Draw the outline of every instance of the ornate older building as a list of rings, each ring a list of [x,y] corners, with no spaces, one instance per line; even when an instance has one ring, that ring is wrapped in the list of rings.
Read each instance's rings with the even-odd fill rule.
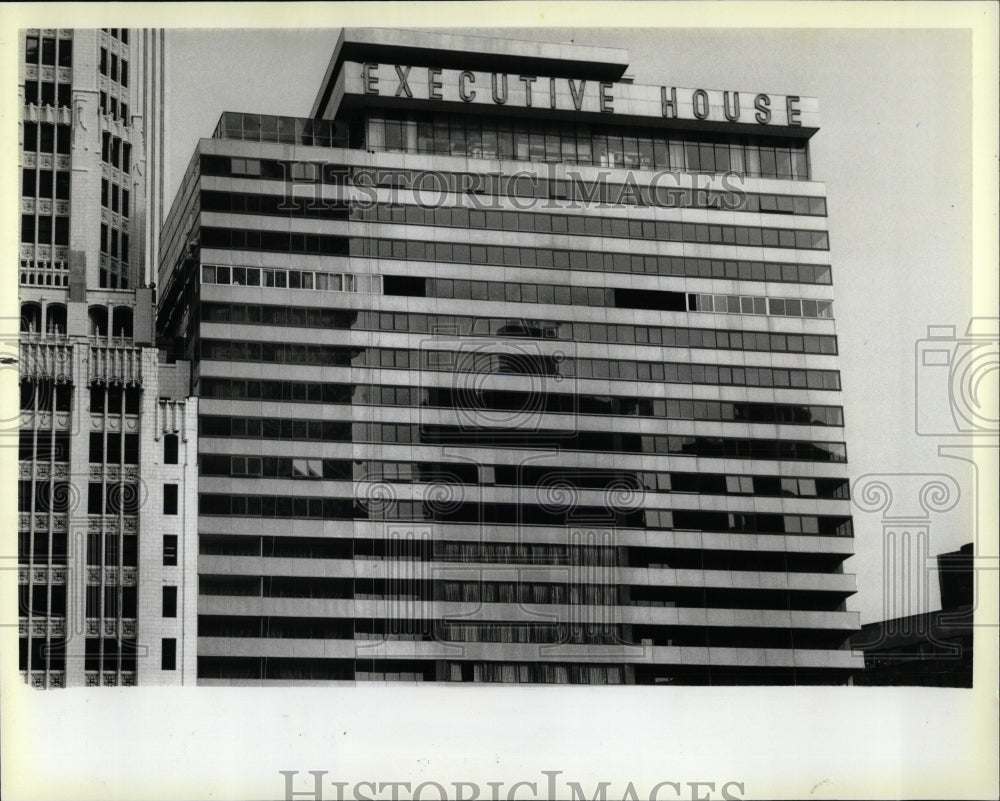
[[[195,666],[195,565],[196,401],[189,397],[189,366],[166,363],[153,342],[154,287],[146,274],[156,257],[162,210],[165,48],[163,31],[128,29],[35,29],[21,32],[20,208],[20,405],[18,519],[20,669],[32,686],[167,684],[193,681]]]
[[[818,103],[806,97],[635,84],[626,75],[626,53],[602,48],[384,30],[344,30],[310,115],[300,118],[225,112],[212,139],[201,139],[163,230],[158,333],[177,361],[190,360],[199,418],[198,682],[206,684],[367,680],[666,684],[843,683],[862,663],[847,647],[859,618],[844,606],[856,583],[841,567],[853,549],[824,187],[811,173],[808,143],[818,129]]]

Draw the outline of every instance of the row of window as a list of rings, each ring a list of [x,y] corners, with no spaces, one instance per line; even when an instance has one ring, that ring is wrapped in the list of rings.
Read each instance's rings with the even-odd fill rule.
[[[57,383],[50,379],[33,380],[29,377],[22,377],[20,384],[20,411],[51,411],[66,412],[70,411],[73,391],[72,385],[65,383]]]
[[[63,215],[21,214],[21,242],[31,244],[65,246],[69,245],[69,217]]]
[[[25,104],[68,108],[71,106],[72,90],[72,85],[68,83],[49,81],[40,81],[28,79],[24,85]]]
[[[101,204],[104,208],[108,208],[115,213],[119,213],[124,217],[128,217],[130,213],[130,194],[128,189],[114,181],[110,181],[106,178],[102,178],[101,189]]]
[[[450,581],[419,579],[400,580],[259,576],[225,576],[208,574],[199,576],[199,595],[206,596],[285,598],[318,598],[362,601],[396,599],[418,602],[493,603],[528,605],[588,605],[610,607],[650,606],[700,608],[834,611],[841,601],[835,593],[714,586],[679,586],[608,584],[609,577],[594,575],[601,583],[568,582],[492,581]]]
[[[138,541],[138,535],[125,535],[113,533],[88,532],[86,542],[86,558],[88,566],[125,567],[137,567]]]
[[[618,380],[832,390],[840,390],[839,371],[790,368],[748,367],[672,362],[577,358],[526,352],[491,353],[487,352],[347,347],[319,345],[203,339],[200,343],[200,359],[320,366],[444,371],[480,375],[489,374],[541,375]]]
[[[47,259],[36,260],[32,259],[19,259],[20,273],[20,286],[31,285],[65,287],[69,287],[69,275],[67,263],[62,260],[51,261]]]
[[[355,423],[351,441],[390,444],[420,444],[527,448],[690,456],[710,458],[832,462],[846,462],[846,446],[841,442],[777,440],[773,439],[682,435],[659,435],[618,432],[538,430],[481,428],[472,426],[393,424],[389,423]]]
[[[34,482],[30,480],[20,480],[18,484],[17,507],[19,512],[32,512],[45,513],[50,512],[59,514],[69,512],[75,505],[75,492],[67,482],[61,481],[50,482],[46,480],[41,480]]]
[[[385,294],[452,299],[534,303],[562,305],[677,310],[685,310],[684,293],[654,290],[635,290],[580,286],[535,284],[443,278],[418,278],[386,275],[383,280]],[[686,310],[738,314],[822,318],[832,318],[832,301],[821,300],[772,298],[767,297],[687,294]]]
[[[207,284],[250,286],[344,292],[358,292],[382,294],[381,276],[367,274],[335,273],[277,268],[265,268],[218,265],[201,265],[201,283]]]
[[[117,169],[121,169],[125,174],[129,174],[131,167],[131,144],[120,137],[113,135],[105,130],[102,134],[102,160]]]
[[[139,463],[139,434],[123,434],[110,432],[91,432],[89,436],[89,463],[123,464],[132,465]]]
[[[140,414],[141,390],[136,387],[107,386],[96,384],[90,387],[90,409],[91,413],[118,415],[123,413],[131,415]]]
[[[422,624],[417,621],[406,621],[397,626],[383,626],[386,630],[367,631],[360,627],[356,629],[354,620],[346,619],[283,617],[229,617],[201,615],[197,621],[200,636],[221,637],[283,638],[308,639],[403,640],[450,642],[458,641],[520,643],[586,643],[609,644],[620,642],[621,627],[611,624],[498,622],[461,624],[449,621],[430,621]]]
[[[42,564],[67,565],[67,533],[61,532],[35,531],[33,532],[25,531],[18,531],[18,556],[19,564]]]
[[[43,636],[19,637],[19,670],[28,672],[29,666],[32,671],[41,671],[47,669],[51,671],[65,671],[66,657],[65,640],[49,639]],[[50,681],[56,677],[51,676]]]
[[[29,198],[37,197],[45,199],[70,200],[70,175],[69,171],[41,168],[27,167],[22,170],[22,196]]]
[[[665,492],[773,497],[802,497],[836,499],[849,499],[848,479],[655,471],[631,471],[525,465],[481,464],[466,462],[411,462],[268,456],[255,456],[203,453],[199,458],[200,475],[212,476],[293,478],[375,482],[453,484],[493,486],[556,487],[578,490],[604,490]]]
[[[133,618],[137,617],[137,588],[133,586],[97,585],[87,585],[85,595],[85,615],[89,618],[97,618],[102,617],[114,619],[118,617]]]
[[[71,136],[71,129],[70,124],[23,121],[23,151],[28,152],[35,152],[45,154],[59,154],[66,155],[70,154]]]
[[[331,120],[255,114],[238,112],[224,112],[212,137],[258,142],[276,142],[321,147],[348,146],[344,135],[344,126]],[[344,141],[338,145],[338,140]]]
[[[448,681],[487,683],[517,683],[603,685],[619,685],[627,683],[626,669],[618,665],[546,663],[478,662],[468,663],[450,662],[448,666]]]
[[[420,333],[451,337],[492,337],[566,340],[570,341],[671,347],[824,354],[837,354],[837,341],[834,335],[808,335],[667,326],[637,326],[621,324],[576,322],[515,318],[420,314],[401,312],[380,312],[324,307],[301,307],[269,305],[200,303],[201,322],[271,325],[285,327]]]
[[[137,567],[138,542],[137,536],[90,532],[87,536],[87,562],[88,566]],[[67,534],[62,532],[18,531],[18,556],[20,564],[44,564],[67,565]],[[163,535],[163,566],[177,566],[177,535]]]
[[[43,617],[47,616],[60,617],[66,617],[66,585],[35,584],[31,586],[22,583],[18,587],[18,608],[19,616],[25,617],[30,616]]]
[[[523,486],[564,486],[576,489],[636,489],[645,491],[728,495],[756,495],[764,497],[812,497],[832,499],[849,499],[849,485],[846,478],[811,478],[764,475],[719,474],[704,472],[629,471],[530,465],[475,464],[467,462],[453,462],[445,463],[354,460],[354,480],[433,483],[454,482],[469,484]]]
[[[826,201],[820,197],[745,192],[735,183],[722,190],[699,187],[680,187],[675,180],[664,182],[658,179],[642,185],[633,180],[622,184],[607,179],[607,174],[599,173],[595,180],[570,171],[565,179],[550,178],[524,170],[509,174],[411,170],[392,167],[355,167],[329,162],[299,162],[203,155],[201,159],[201,175],[231,177],[250,177],[282,181],[285,186],[303,185],[324,186],[339,190],[355,187],[365,191],[363,197],[368,198],[367,190],[376,187],[411,190],[428,200],[427,213],[437,213],[431,206],[444,206],[445,194],[473,196],[472,204],[481,211],[499,205],[494,201],[485,201],[484,197],[530,198],[566,201],[570,208],[579,208],[581,203],[717,209],[737,211],[826,216]],[[339,219],[342,212],[328,201],[320,201],[318,191],[310,198],[289,198],[289,203],[280,202],[274,211],[281,213],[294,209],[305,216],[325,217],[329,209]],[[231,201],[220,200],[220,211],[251,211],[257,203],[272,204],[273,200],[233,194]],[[542,208],[559,207],[559,203],[545,203]],[[334,197],[351,195],[334,192]]]
[[[770,298],[751,296],[695,294],[688,294],[688,309],[692,311],[702,311],[732,314],[745,314],[815,318],[832,318],[832,301],[790,298]]]
[[[127,270],[127,265],[117,259],[113,259],[110,264],[110,270],[103,267],[99,270],[99,287],[104,288],[118,289],[116,288],[127,289],[129,286],[129,278]]]
[[[100,249],[102,253],[107,254],[116,259],[120,259],[123,264],[128,264],[130,240],[129,235],[113,225],[101,223],[100,234]],[[128,288],[124,284],[121,288]]]
[[[829,237],[825,231],[714,224],[659,221],[619,220],[611,222],[610,228],[614,231],[616,222],[629,231],[640,231],[642,236],[630,237],[660,241],[777,248],[782,249],[829,250]],[[202,228],[203,245],[212,247],[268,251],[337,254],[330,249],[338,247],[332,240],[340,240],[337,236],[322,234],[302,235],[285,232],[214,228]],[[486,246],[466,246],[470,251],[470,262],[475,263],[490,263],[494,260],[487,257]],[[573,227],[585,228],[586,215],[566,218],[577,221]],[[521,248],[494,246],[499,254],[509,250],[513,253]],[[505,259],[502,263],[512,266],[519,265]],[[522,264],[520,266],[547,266]]]
[[[434,113],[410,115],[395,119],[368,118],[366,145],[369,149],[536,162],[556,162],[649,170],[656,169],[684,172],[724,173],[731,172],[753,177],[809,180],[807,146],[804,140],[752,137],[697,135],[637,128],[555,122],[533,119]]]
[[[19,460],[41,462],[52,461],[61,463],[69,461],[70,441],[70,434],[66,431],[61,431],[21,429],[19,433]]]
[[[776,247],[798,246],[812,248],[812,237],[781,236],[782,229],[750,228],[739,234],[740,228],[719,227],[716,232],[710,227],[707,232],[698,228],[700,224],[655,220],[632,219],[621,217],[602,217],[596,214],[563,215],[537,212],[468,209],[464,206],[432,207],[419,205],[379,204],[368,207],[354,204],[350,209],[350,219],[355,220],[398,224],[576,235],[610,238],[644,239],[666,241],[693,241],[732,244],[753,244]],[[308,208],[306,201],[300,201],[301,207]],[[746,231],[761,231],[760,236]],[[276,201],[285,200],[275,196]]]
[[[127,567],[137,567],[138,540],[136,535],[89,532],[87,536],[87,562],[88,566]],[[163,566],[177,566],[177,535],[163,535]],[[52,538],[53,564],[65,564],[65,534],[53,533]],[[19,532],[19,555],[26,558],[30,534],[26,532]],[[45,553],[45,543],[39,539],[40,534],[35,532],[34,551],[38,562],[38,555]],[[61,561],[56,560],[61,557]]]
[[[101,91],[99,98],[99,109],[101,114],[109,114],[115,120],[117,120],[127,126],[130,122],[128,105],[124,99],[120,99],[113,95],[109,97],[108,93]]]
[[[777,551],[704,550],[682,548],[602,545],[582,544],[597,539],[573,536],[560,543],[495,542],[398,538],[376,539],[350,538],[219,535],[202,534],[199,538],[200,555],[243,556],[258,558],[358,560],[498,564],[523,566],[622,567],[753,572],[804,573],[829,572],[843,561],[844,556]],[[366,621],[366,628],[375,632],[372,621]],[[613,536],[608,531],[606,541],[613,542]]]
[[[331,220],[351,220],[465,228],[577,234],[611,237],[656,238],[625,218],[550,214],[535,210],[531,212],[500,208],[484,208],[489,202],[478,197],[483,188],[475,187],[473,206],[462,205],[457,196],[447,206],[442,188],[444,179],[434,173],[435,183],[424,188],[420,180],[413,194],[424,201],[423,206],[394,203],[349,202],[351,195],[344,192],[336,193],[342,200],[319,196],[283,195],[202,190],[200,197],[201,208],[206,211]],[[826,216],[826,200],[820,197],[728,192],[652,186],[639,187],[595,182],[590,185],[574,180],[569,185],[575,193],[588,193],[582,198],[563,198],[567,206],[579,208],[584,201],[589,205],[653,205],[665,208],[697,208],[814,216]],[[325,165],[295,162],[291,164],[292,184],[321,185],[317,175],[322,176]],[[558,207],[563,203],[547,203],[540,208]],[[339,182],[348,176],[344,172],[335,174]],[[637,194],[627,203],[625,191]],[[335,188],[347,189],[338,183]]]
[[[106,33],[112,38],[117,39],[123,44],[127,45],[129,42],[129,30],[126,28],[102,28],[101,30]]]
[[[31,35],[26,37],[25,42],[26,46],[25,63],[29,65],[48,66],[72,67],[73,40],[68,38],[58,38],[46,36],[42,37]]]
[[[843,425],[842,407],[834,406],[739,402],[600,395],[478,389],[466,390],[447,387],[420,387],[296,382],[292,381],[214,378],[201,378],[200,397],[230,400],[253,400],[456,409],[467,418],[490,417],[497,411],[508,411],[531,415],[543,413],[657,417],[667,419],[781,424],[786,425]]]
[[[145,500],[142,496],[139,485],[134,483],[90,482],[88,486],[87,514],[119,515],[117,514],[134,515],[138,513]],[[163,515],[178,515],[178,484],[167,483],[162,486],[163,493],[162,510]]]
[[[109,52],[107,48],[100,48],[99,67],[100,74],[120,83],[122,87],[128,87],[129,83],[129,65],[123,54],[120,58],[117,53]]]
[[[568,250],[515,246],[481,245],[417,240],[351,237],[349,245],[349,256],[359,258],[400,259],[410,261],[430,261],[442,263],[481,264],[567,270],[581,270],[671,276],[726,278],[732,280],[778,281],[830,285],[831,267],[823,265],[787,264],[770,262],[728,261],[688,257],[605,252],[601,250]]]
[[[366,442],[386,444],[405,444],[478,446],[504,448],[510,447],[691,456],[713,458],[835,462],[846,462],[846,446],[841,442],[784,440],[678,435],[657,435],[619,432],[538,430],[489,428],[468,426],[349,422],[205,415],[200,417],[200,434],[206,437],[225,437],[276,440],[293,440],[335,442]]]

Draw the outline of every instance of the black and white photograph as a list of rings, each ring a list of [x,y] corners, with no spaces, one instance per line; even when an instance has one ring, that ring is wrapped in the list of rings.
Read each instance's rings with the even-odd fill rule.
[[[998,470],[1000,327],[997,293],[997,7],[989,3],[816,3],[295,4],[3,5],[3,296],[0,319],[3,791],[4,798],[483,799],[998,798]]]

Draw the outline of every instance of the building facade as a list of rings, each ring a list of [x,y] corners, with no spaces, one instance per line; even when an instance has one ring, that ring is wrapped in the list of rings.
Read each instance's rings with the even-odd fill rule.
[[[128,29],[30,29],[21,32],[20,85],[20,304],[19,358],[20,388],[18,522],[20,671],[33,687],[191,683],[195,674],[195,572],[196,400],[190,397],[188,365],[167,363],[154,344],[154,289],[148,277],[162,219],[162,148],[165,45],[163,31]]]
[[[859,618],[845,604],[856,584],[842,568],[853,549],[824,187],[810,174],[809,139],[819,128],[814,98],[634,84],[623,50],[386,30],[344,30],[311,112],[303,119],[225,112],[212,138],[201,140],[162,231],[157,335],[174,360],[190,362],[198,410],[198,682],[216,684],[374,680],[618,684],[843,684],[862,662],[847,646]]]

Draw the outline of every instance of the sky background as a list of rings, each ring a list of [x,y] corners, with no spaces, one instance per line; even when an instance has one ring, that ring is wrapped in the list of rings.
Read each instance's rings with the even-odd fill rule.
[[[467,30],[477,34],[626,48],[636,83],[816,96],[820,104],[820,131],[812,139],[812,176],[827,186],[837,334],[839,338],[849,466],[852,481],[871,473],[947,473],[956,479],[962,495],[952,511],[931,516],[928,553],[935,555],[971,541],[973,475],[964,464],[937,456],[939,440],[915,435],[915,347],[930,325],[956,325],[963,334],[972,309],[971,136],[971,34],[958,30],[867,30],[507,28]],[[171,30],[170,37],[168,197],[173,197],[199,137],[209,137],[224,110],[308,116],[339,30]],[[855,509],[856,555],[844,567],[858,575],[859,593],[847,603],[867,622],[883,618],[884,569],[882,513]],[[920,513],[913,488],[903,488],[903,479],[888,479],[899,501]],[[928,574],[926,608],[939,608],[936,576]]]

